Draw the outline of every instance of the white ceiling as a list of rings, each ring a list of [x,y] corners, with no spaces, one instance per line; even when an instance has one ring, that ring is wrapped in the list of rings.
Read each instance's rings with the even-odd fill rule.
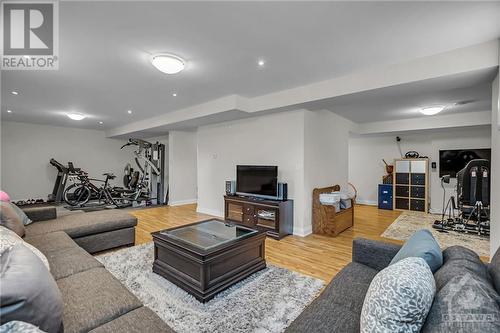
[[[309,110],[329,110],[354,122],[359,123],[426,117],[418,111],[423,107],[435,105],[445,105],[446,109],[442,111],[439,115],[466,112],[477,112],[491,110],[492,96],[491,83],[499,71],[489,69],[415,82],[341,96],[325,100],[316,101],[303,104],[299,106]]]
[[[2,119],[98,129],[98,121],[104,121],[102,128],[112,128],[232,94],[251,97],[352,73],[370,67],[400,62],[480,43],[500,37],[500,3],[456,2],[394,2],[390,3],[360,2],[353,3],[327,2],[93,2],[60,2],[60,66],[58,71],[2,71]],[[171,52],[186,59],[189,65],[184,72],[171,76],[164,75],[149,65],[148,56],[155,52]],[[373,111],[366,115],[348,108],[341,112],[360,122],[371,121],[382,107],[373,107]],[[63,116],[68,110],[87,114],[89,118],[77,123]],[[441,94],[459,98],[461,90],[444,89]],[[470,96],[486,97],[479,87],[470,91]],[[256,61],[262,57],[266,62],[265,68],[259,70]],[[432,90],[421,94],[431,99]],[[13,90],[21,92],[17,97],[9,93]],[[129,109],[134,110],[131,116],[125,112]],[[5,114],[7,109],[14,110],[12,114]],[[393,114],[402,117],[406,114]]]

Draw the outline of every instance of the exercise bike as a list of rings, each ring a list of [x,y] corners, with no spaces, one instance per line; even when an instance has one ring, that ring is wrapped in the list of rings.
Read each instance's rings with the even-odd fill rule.
[[[94,179],[89,178],[87,173],[81,170],[76,176],[78,182],[71,185],[65,189],[63,196],[65,202],[69,205],[75,207],[83,207],[91,200],[96,200],[99,205],[113,205],[119,208],[121,208],[129,206],[128,202],[120,195],[116,193],[114,189],[110,186],[109,181],[117,177],[111,173],[104,173],[105,180]],[[102,182],[104,184],[99,187],[95,185],[92,181]]]

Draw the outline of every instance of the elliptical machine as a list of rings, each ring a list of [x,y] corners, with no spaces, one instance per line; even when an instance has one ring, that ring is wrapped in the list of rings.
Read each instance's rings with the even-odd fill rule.
[[[465,167],[457,173],[457,195],[458,207],[455,203],[455,198],[452,196],[444,206],[445,194],[443,196],[443,206],[442,219],[435,221],[433,227],[443,232],[451,230],[466,233],[476,233],[479,235],[488,236],[490,231],[490,162],[485,159],[476,159],[470,161]],[[445,191],[444,184],[450,182],[450,176],[446,175],[441,178],[441,183]],[[455,210],[460,212],[455,217]],[[448,213],[448,217],[444,216]]]

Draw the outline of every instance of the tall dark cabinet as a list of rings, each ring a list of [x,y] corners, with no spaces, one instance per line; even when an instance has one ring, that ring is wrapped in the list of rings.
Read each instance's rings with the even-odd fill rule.
[[[268,200],[262,200],[248,197],[230,196],[226,195],[224,198],[225,205],[224,214],[226,220],[263,231],[269,236],[276,239],[280,239],[285,236],[293,233],[293,200],[278,201]]]
[[[429,171],[428,166],[429,162],[427,158],[419,158],[415,159],[397,159],[394,163],[395,169],[393,175],[394,179],[393,180],[393,207],[397,210],[406,210],[428,212],[429,198]]]

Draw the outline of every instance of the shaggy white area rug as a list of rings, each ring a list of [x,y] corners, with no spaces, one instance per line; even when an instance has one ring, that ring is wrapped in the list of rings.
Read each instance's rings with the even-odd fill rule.
[[[270,265],[265,269],[254,274],[219,294],[209,302],[202,304],[189,294],[164,278],[152,272],[153,254],[153,242],[101,255],[96,257],[105,267],[147,306],[155,312],[170,326],[178,332],[192,333],[197,332],[223,333],[234,332],[282,332],[303,310],[318,294],[324,285],[323,281],[281,268]]]
[[[476,252],[481,256],[489,257],[489,238],[472,233],[461,233],[453,231],[449,231],[445,233],[433,228],[432,226],[435,220],[441,220],[441,215],[433,214],[429,214],[418,212],[412,212],[404,212],[382,233],[382,237],[400,240],[406,240],[416,231],[422,229],[426,229],[430,230],[442,249],[455,245],[458,245],[466,247]]]

